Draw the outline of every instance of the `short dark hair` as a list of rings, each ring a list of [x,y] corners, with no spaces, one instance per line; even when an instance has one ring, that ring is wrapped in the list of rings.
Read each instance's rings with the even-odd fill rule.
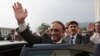
[[[94,24],[99,23],[100,25],[100,21],[98,21]]]
[[[65,28],[68,29],[68,21],[65,25]]]
[[[15,31],[15,29],[11,29],[11,31]]]
[[[75,24],[78,26],[78,22],[74,21],[70,21],[67,25],[68,28],[70,26],[68,25]]]
[[[63,30],[65,31],[65,27],[63,23],[59,21],[54,21],[50,24],[52,24],[56,23],[61,25]]]

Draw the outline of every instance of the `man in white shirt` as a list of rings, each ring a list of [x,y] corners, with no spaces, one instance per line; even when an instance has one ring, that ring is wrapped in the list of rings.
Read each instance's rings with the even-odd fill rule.
[[[30,31],[28,26],[26,25],[25,20],[27,16],[28,13],[26,9],[24,10],[21,4],[21,3],[18,2],[14,4],[13,7],[13,8],[17,22],[18,22],[19,28],[18,30],[20,35],[30,44],[43,43],[43,42],[46,43],[63,43],[64,42],[63,39],[65,31],[65,27],[60,21],[56,21],[52,22],[49,29],[50,37],[50,38],[45,37],[41,37],[32,35],[32,33]]]
[[[96,44],[100,43],[100,21],[99,21],[95,23],[95,28],[94,26],[95,30],[95,33],[90,37],[90,41],[94,43],[95,44]]]

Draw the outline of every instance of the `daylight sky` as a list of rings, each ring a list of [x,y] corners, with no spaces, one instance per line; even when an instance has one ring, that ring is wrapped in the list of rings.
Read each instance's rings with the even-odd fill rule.
[[[14,28],[18,27],[17,22],[14,16],[14,13],[12,7],[13,3],[19,1],[24,7],[25,8],[28,10],[28,16],[25,21],[27,22],[25,23],[29,23],[31,30],[36,31],[36,28],[42,23],[47,23],[49,24],[53,21],[57,20],[61,21],[65,24],[67,22],[72,21],[70,20],[75,20],[79,22],[91,22],[95,21],[95,4],[94,0],[0,0],[0,27],[5,27]]]

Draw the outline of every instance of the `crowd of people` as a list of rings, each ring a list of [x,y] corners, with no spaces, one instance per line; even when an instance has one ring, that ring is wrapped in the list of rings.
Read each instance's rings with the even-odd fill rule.
[[[16,31],[15,29],[11,29],[11,31],[5,36],[4,37],[0,31],[0,41],[5,41],[3,40],[8,41],[13,41],[11,42],[16,41],[22,41],[23,39]]]
[[[43,43],[49,43],[58,44],[62,43],[71,44],[80,44],[91,45],[95,45],[99,43],[100,43],[100,21],[93,23],[95,24],[91,23],[89,24],[87,28],[87,34],[83,36],[82,33],[81,28],[79,28],[79,25],[77,21],[72,21],[68,22],[66,28],[63,23],[59,21],[53,21],[50,25],[50,27],[49,27],[47,32],[45,32],[40,36],[33,34],[32,33],[26,23],[25,20],[28,14],[28,11],[25,9],[23,9],[23,5],[22,7],[21,3],[18,2],[13,5],[13,9],[15,14],[15,17],[17,21],[19,26],[17,32],[21,35],[23,39],[27,41],[29,44],[34,45],[32,44]]]
[[[14,42],[12,41],[19,41],[23,40],[21,36],[17,33],[15,29],[12,29],[8,35],[7,34],[6,40]]]
[[[90,23],[87,27],[87,33],[84,35],[82,35],[82,31],[80,27],[79,26],[78,22],[77,21],[73,21],[67,22],[66,26],[60,21],[53,21],[50,25],[50,26],[46,32],[45,32],[40,36],[36,35],[36,33],[32,34],[32,33],[26,23],[25,20],[28,14],[28,12],[25,8],[24,10],[22,5],[20,4],[22,3],[17,2],[18,3],[14,3],[13,8],[15,15],[15,17],[18,23],[18,27],[17,31],[18,33],[17,35],[13,35],[15,34],[15,30],[12,29],[10,34],[8,34],[7,39],[8,40],[18,40],[18,37],[21,37],[31,45],[39,43],[47,43],[60,44],[64,43],[69,44],[78,44],[91,45],[95,45],[100,43],[100,21],[93,23],[95,24]]]
[[[50,43],[48,42],[53,43],[61,43],[76,44],[87,44],[91,42],[94,44],[96,44],[100,42],[99,40],[100,28],[100,23],[99,21],[94,24],[90,23],[87,28],[87,32],[88,32],[84,37],[82,34],[81,28],[79,28],[79,25],[77,21],[72,21],[68,22],[66,26],[61,22],[60,21],[56,21],[52,22],[49,28],[48,27],[48,32],[45,32],[48,34],[43,33],[45,34],[42,34],[42,36],[40,36],[33,34],[32,33],[29,28],[25,22],[25,20],[28,14],[28,11],[22,7],[21,3],[18,2],[13,5],[13,9],[15,14],[15,17],[17,21],[19,26],[17,32],[18,30],[18,32],[24,39],[25,40],[29,43],[31,44],[40,43],[47,43],[45,42]]]

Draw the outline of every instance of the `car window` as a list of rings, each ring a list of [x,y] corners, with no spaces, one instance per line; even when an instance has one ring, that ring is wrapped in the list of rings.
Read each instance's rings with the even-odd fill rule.
[[[83,55],[84,56],[85,55],[85,56],[90,56],[93,55],[93,53],[89,51],[87,51],[86,49],[83,50],[83,48],[80,47],[85,47],[85,46],[82,45],[66,45],[66,44],[45,44],[44,46],[43,44],[36,44],[36,45],[33,45],[33,47],[26,47],[24,46],[21,53],[20,56],[40,56],[41,55],[41,56],[82,56]],[[90,50],[91,48],[90,47],[86,47],[86,48],[88,48],[88,50]],[[76,47],[78,47],[77,49]],[[93,51],[92,49],[91,51]],[[77,46],[75,47],[75,46]],[[78,49],[79,48],[79,49]],[[93,49],[93,48],[92,48]]]
[[[88,53],[89,55],[93,55],[92,54],[87,52],[76,50],[36,50],[32,51],[30,50],[27,54],[27,56],[41,56],[39,55],[44,56],[70,56],[81,55],[79,56],[83,55],[85,54],[84,53]],[[87,54],[84,55],[86,55],[87,56]]]

